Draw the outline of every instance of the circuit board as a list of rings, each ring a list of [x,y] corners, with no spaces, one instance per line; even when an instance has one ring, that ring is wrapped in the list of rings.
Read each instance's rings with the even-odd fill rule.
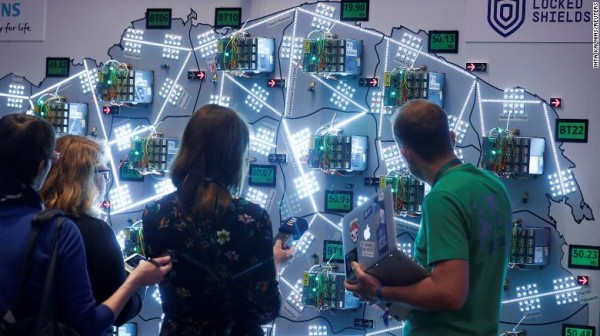
[[[265,72],[269,73],[274,71],[275,40],[271,38],[261,38],[251,37],[231,36],[231,37],[220,39],[217,44],[216,64],[217,70],[232,71],[251,72],[258,73]]]
[[[302,71],[310,73],[321,73],[345,75],[360,75],[362,71],[361,61],[362,53],[362,41],[349,39],[320,38],[318,39],[308,39],[304,40],[304,50],[303,54]]]
[[[324,135],[313,135],[310,139],[307,162],[308,168],[316,168],[336,171],[340,170],[347,171],[363,171],[367,169],[367,159],[368,137],[364,136],[346,136],[326,134]]]

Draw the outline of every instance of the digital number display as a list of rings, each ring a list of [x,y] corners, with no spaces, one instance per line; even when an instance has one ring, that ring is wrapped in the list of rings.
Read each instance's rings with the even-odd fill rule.
[[[241,8],[215,8],[215,23],[214,28],[217,29],[227,27],[237,29],[241,28]]]
[[[66,58],[46,57],[46,77],[69,77],[70,73],[70,58]]]
[[[336,263],[343,263],[344,259],[343,242],[341,241],[324,240],[323,255],[323,262],[325,263],[329,262]]]
[[[578,325],[568,324],[563,324],[562,331],[562,335],[565,336],[595,336],[595,327],[593,326]]]
[[[249,171],[249,180],[247,184],[255,186],[262,186],[275,187],[276,183],[276,166],[272,165],[266,165],[250,164]]]
[[[153,9],[147,9],[146,14],[146,29],[171,29],[172,9],[168,8],[155,8]]]
[[[452,31],[429,31],[429,36],[428,51],[431,53],[458,53],[459,32],[456,30]]]
[[[591,269],[600,270],[599,262],[600,250],[600,246],[569,245],[569,253],[568,266],[571,268],[576,268]]]
[[[342,0],[341,4],[340,21],[369,21],[369,0]]]
[[[349,212],[352,210],[353,198],[353,191],[339,191],[325,190],[325,212]]]
[[[588,119],[557,119],[555,126],[555,136],[557,142],[575,142],[588,143]]]

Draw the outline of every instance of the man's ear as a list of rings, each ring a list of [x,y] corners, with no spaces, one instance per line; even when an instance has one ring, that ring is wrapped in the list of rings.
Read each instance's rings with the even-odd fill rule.
[[[455,146],[456,142],[456,132],[452,130],[450,130],[450,138],[452,146],[453,147]]]
[[[407,147],[405,146],[399,148],[402,155],[408,162],[412,162],[414,153]]]

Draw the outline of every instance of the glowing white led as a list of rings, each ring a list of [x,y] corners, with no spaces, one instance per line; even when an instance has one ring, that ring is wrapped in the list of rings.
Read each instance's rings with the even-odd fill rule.
[[[357,202],[356,206],[360,206],[366,202],[367,200],[368,202],[369,197],[364,196],[362,195],[358,195],[357,200]]]
[[[261,206],[263,209],[265,208],[268,200],[268,194],[265,193],[257,189],[252,187],[248,187],[248,190],[246,194],[246,199]]]
[[[400,330],[404,328],[404,322],[402,322],[397,326],[379,330],[374,332],[368,333],[367,332],[366,336],[371,336],[385,334],[390,333],[393,331],[395,331]]]
[[[448,115],[448,119],[450,130],[454,131],[456,134],[456,144],[460,145],[463,142],[465,135],[469,128],[469,124],[467,122],[463,121],[452,115]]]
[[[397,243],[397,248],[407,255],[411,258],[412,258],[413,248],[411,243]]]
[[[314,171],[311,171],[303,176],[296,177],[293,181],[295,186],[297,190],[299,199],[301,200],[315,193],[321,189],[316,179]]]
[[[332,20],[325,19],[315,16],[314,15],[311,23],[311,27],[315,28],[316,30],[320,30],[327,31],[331,28],[332,24]]]
[[[268,156],[272,149],[276,147],[274,142],[276,133],[272,126],[265,124],[263,126],[259,127],[256,132],[251,135],[249,147],[250,147],[250,151],[266,156]]]
[[[126,237],[125,232],[124,230],[120,230],[118,234],[117,233],[116,238],[122,252],[124,250]]]
[[[162,301],[160,293],[158,286],[157,284],[155,287],[155,289],[152,294],[152,296],[159,305],[162,305]]]
[[[315,237],[311,232],[307,231],[306,231],[296,245],[296,251],[305,255],[308,251],[308,250],[314,241]]]
[[[154,185],[155,193],[158,194],[172,193],[172,192],[176,191],[176,187],[172,183],[171,179],[165,179],[161,181],[160,181],[155,184]]]
[[[311,133],[309,128],[305,128],[300,131],[296,133],[291,135],[292,142],[290,146],[295,156],[300,158],[305,157],[308,153],[309,146]]]
[[[276,334],[276,327],[277,325],[273,323],[274,324],[261,325],[262,330],[264,335],[268,335],[275,336]]]
[[[286,196],[281,205],[281,208],[282,218],[288,218],[302,212],[302,208],[298,198],[298,195],[294,194],[293,195],[287,196]]]
[[[557,173],[547,175],[551,193],[553,198],[563,196],[576,191],[577,189],[574,179],[572,171],[570,169],[566,169]]]
[[[462,148],[454,148],[454,152],[458,159],[462,160],[464,159],[464,155],[463,150]]]
[[[7,98],[7,102],[6,106],[10,108],[22,109],[24,100],[23,99],[11,98]]]
[[[144,30],[129,28],[126,30],[125,37],[125,38],[135,40],[142,41],[143,39]]]
[[[335,9],[336,11],[335,7],[327,5],[322,3],[318,3],[315,11],[316,13],[327,17],[332,18],[334,17]]]
[[[129,123],[125,123],[125,124],[118,126],[114,128],[115,140],[116,145],[117,143],[117,147],[118,151],[123,151],[130,148],[130,136],[132,133],[131,124]]]
[[[297,61],[301,59],[303,54],[303,43],[304,39],[299,37],[293,38],[289,36],[284,36],[283,41],[281,45],[280,56],[283,59],[288,59],[291,57],[293,61]],[[291,53],[293,49],[293,54]]]
[[[382,156],[386,165],[388,173],[393,171],[397,171],[401,170],[407,166],[401,156],[398,146],[395,144],[387,147],[382,147]]]
[[[126,206],[132,203],[131,197],[128,185],[123,184],[117,187],[112,188],[109,193],[109,198],[112,210],[117,210]]]
[[[85,94],[92,91],[97,86],[98,80],[97,69],[93,69],[88,71],[84,71],[77,77],[79,78],[83,93]]]
[[[335,104],[334,105],[343,110],[346,110],[354,95],[356,91],[356,89],[352,87],[344,81],[340,81],[336,87],[336,89],[329,101]]]
[[[309,325],[308,328],[308,336],[324,336],[328,335],[327,330],[328,332],[327,326],[323,325]]]
[[[261,112],[262,108],[263,108],[267,98],[269,94],[266,90],[255,83],[247,96],[244,103],[257,113]]]
[[[395,61],[407,67],[411,67],[414,63],[419,54],[418,50],[421,50],[422,39],[417,36],[408,33],[404,33],[402,38],[399,43],[398,49],[395,55]]]
[[[481,126],[479,133],[481,134],[485,134],[484,115],[484,114],[481,95],[480,86],[478,81],[476,81],[477,89],[477,99],[479,108],[480,124],[480,128]],[[466,101],[464,106],[463,109],[466,108]]]
[[[229,107],[231,98],[227,96],[211,95],[210,94],[210,99],[209,104],[215,104],[220,105],[225,107]]]
[[[297,312],[302,312],[305,307],[302,300],[303,283],[301,279],[298,279],[296,283],[290,292],[287,298],[286,297],[286,302],[293,306],[294,307],[299,311]]]
[[[14,95],[24,95],[25,86],[20,84],[9,84],[9,88],[8,93]]]

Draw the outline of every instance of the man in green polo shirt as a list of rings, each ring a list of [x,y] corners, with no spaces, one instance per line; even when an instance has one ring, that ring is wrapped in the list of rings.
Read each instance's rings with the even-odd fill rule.
[[[425,100],[414,100],[406,103],[394,119],[393,130],[396,141],[412,175],[433,187],[424,200],[421,224],[415,243],[415,260],[430,271],[430,276],[412,285],[406,286],[384,286],[375,278],[363,272],[358,262],[351,264],[358,278],[358,284],[346,284],[346,288],[365,301],[402,302],[414,308],[406,319],[403,335],[452,336],[457,335],[497,336],[503,284],[507,272],[512,214],[509,198],[504,184],[492,173],[479,169],[470,163],[463,164],[455,155],[453,148],[455,136],[449,129],[446,113],[437,105]]]

